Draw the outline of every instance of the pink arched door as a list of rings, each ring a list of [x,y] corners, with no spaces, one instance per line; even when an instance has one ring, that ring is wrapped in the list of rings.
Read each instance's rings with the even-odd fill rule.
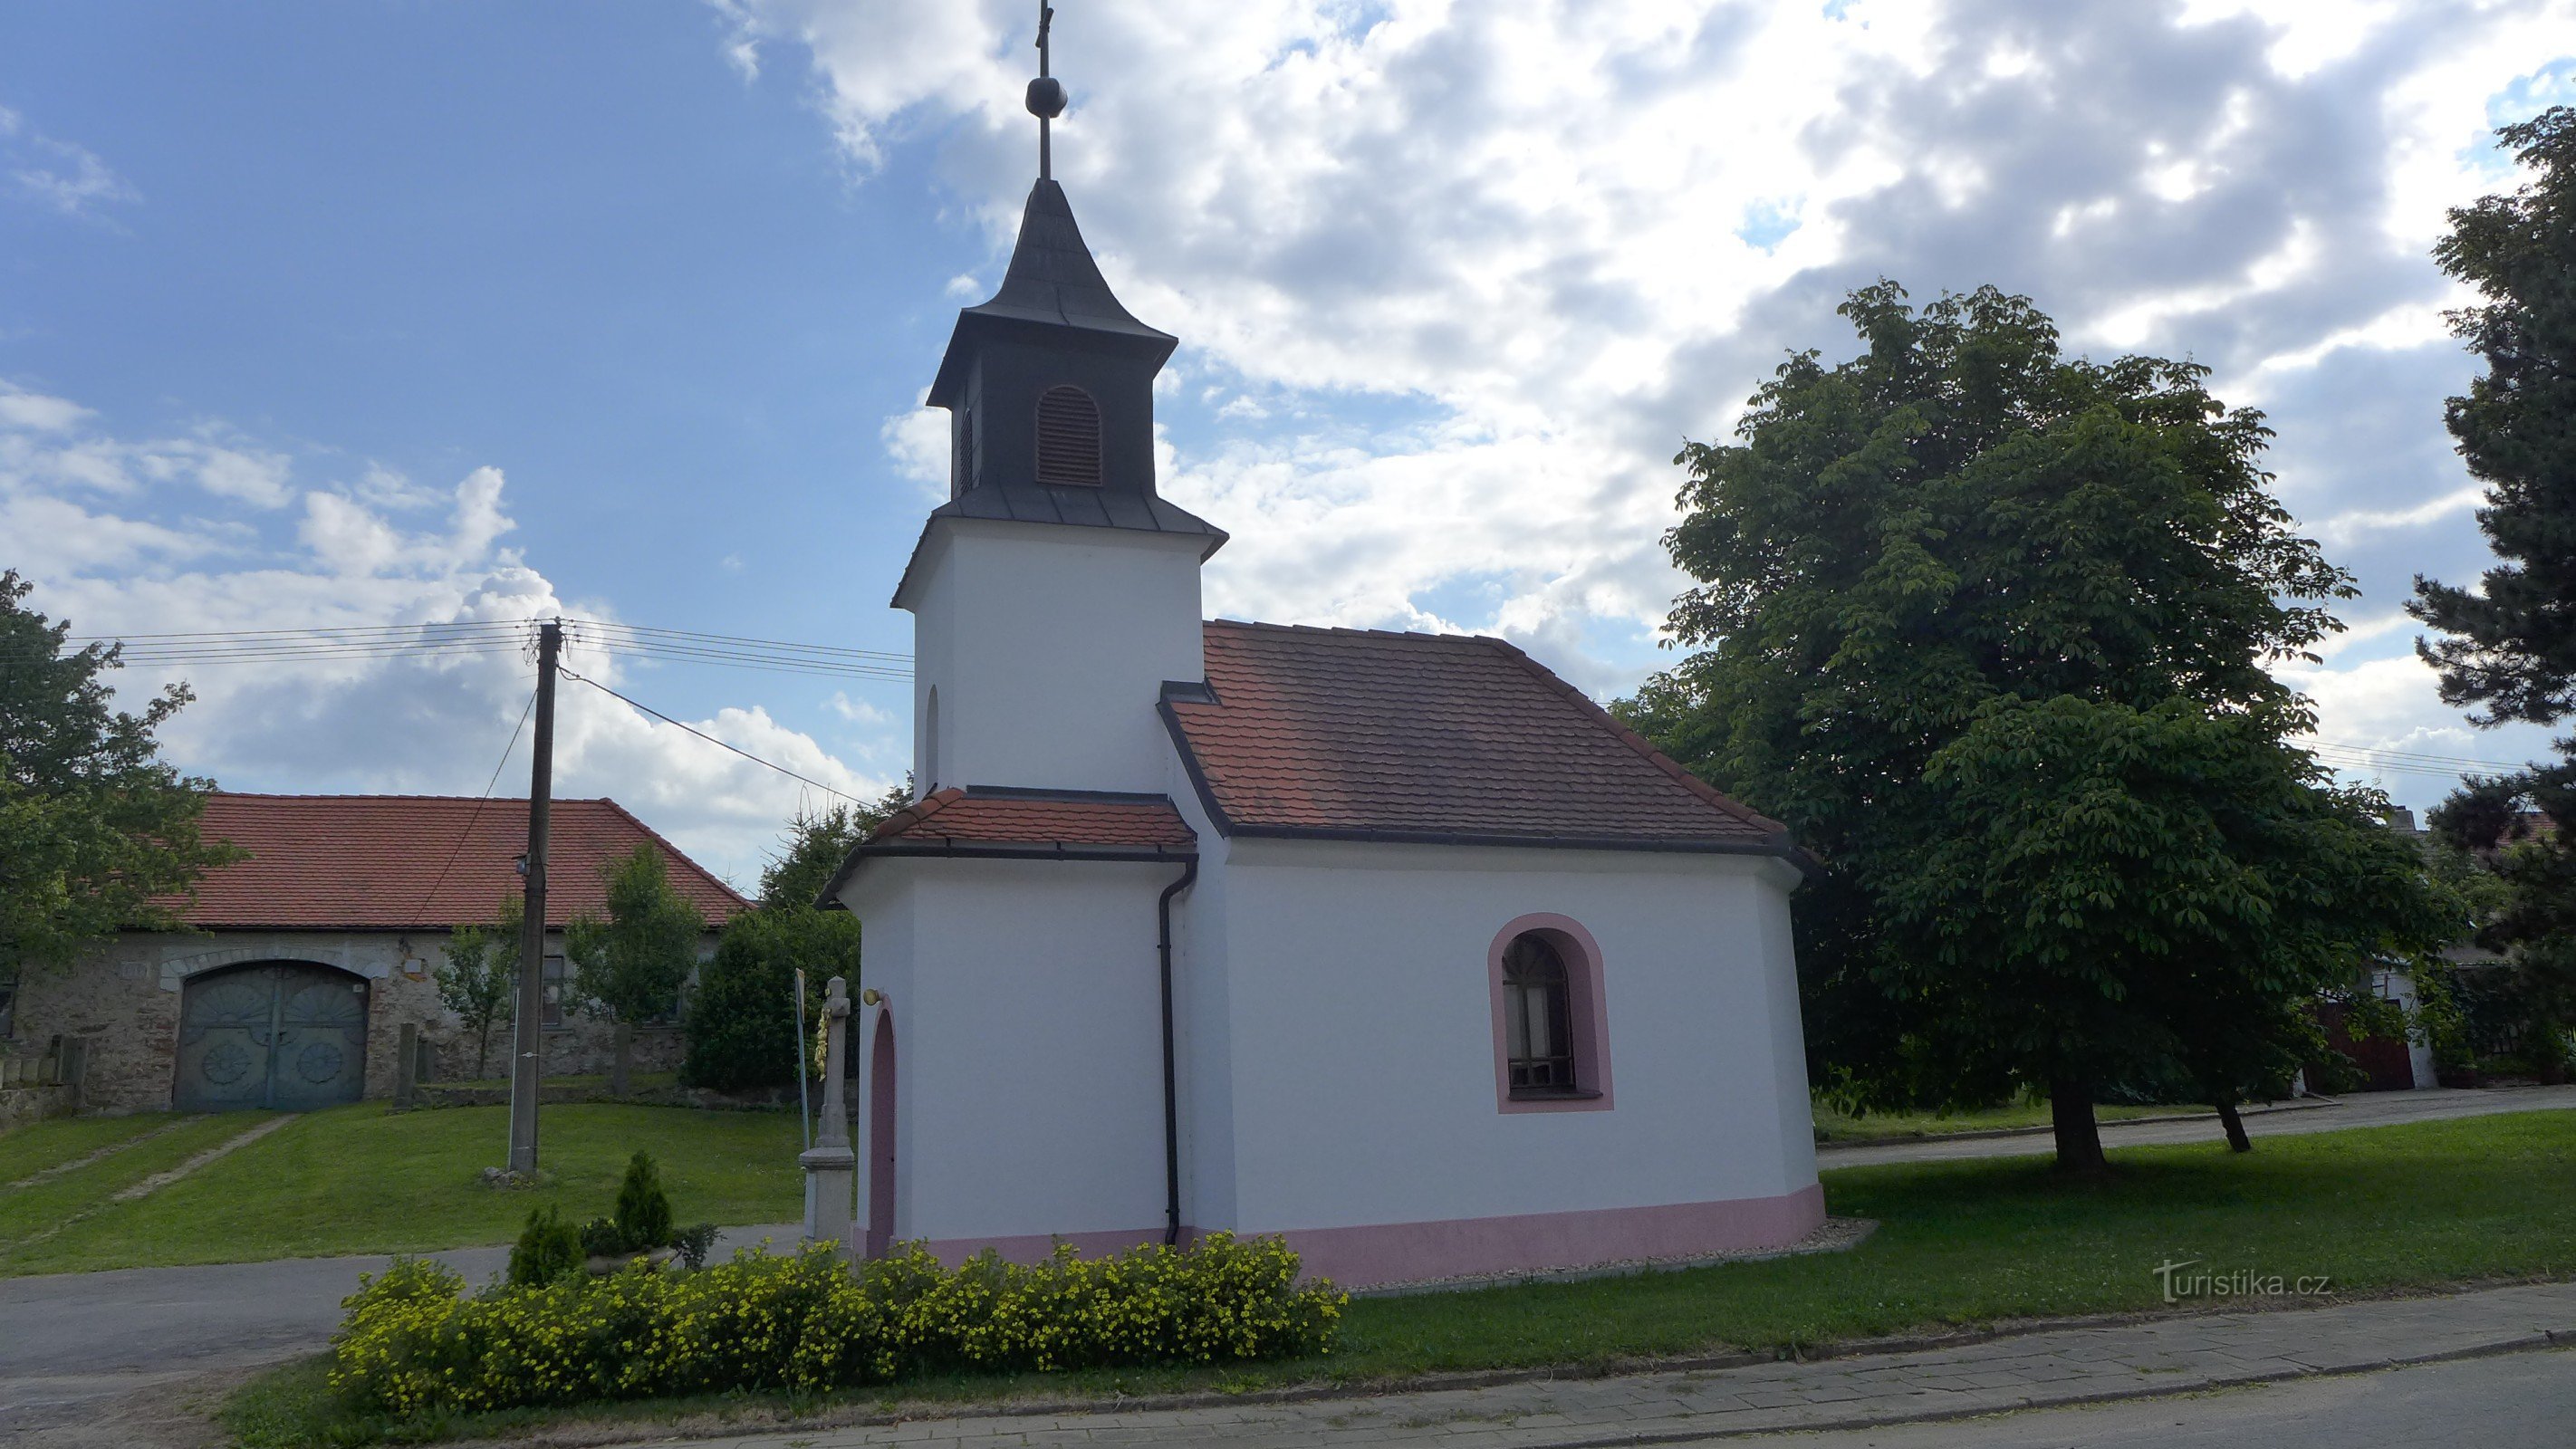
[[[893,1241],[895,1226],[894,1202],[896,1175],[896,1049],[890,1011],[880,1008],[874,1035],[869,1076],[868,1189],[868,1219],[865,1242],[865,1255],[872,1258],[886,1256]]]

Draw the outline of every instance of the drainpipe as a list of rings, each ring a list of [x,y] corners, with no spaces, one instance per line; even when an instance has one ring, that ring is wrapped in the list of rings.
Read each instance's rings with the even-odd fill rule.
[[[1194,882],[1199,867],[1195,856],[1187,861],[1181,874],[1162,891],[1158,900],[1158,943],[1161,1009],[1165,1160],[1167,1196],[1165,1244],[1177,1245],[1181,1227],[1174,995],[1171,906],[1175,896]]]

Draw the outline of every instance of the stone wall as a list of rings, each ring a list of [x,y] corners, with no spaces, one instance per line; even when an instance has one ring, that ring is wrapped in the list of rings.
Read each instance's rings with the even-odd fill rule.
[[[78,1104],[77,1090],[69,1086],[0,1087],[0,1135],[35,1121],[72,1114]]]
[[[431,1046],[433,1078],[456,1081],[473,1075],[476,1045],[438,999],[433,969],[444,961],[444,936],[429,932],[228,932],[194,935],[130,933],[66,971],[27,970],[22,977],[13,1025],[17,1040],[42,1042],[56,1035],[84,1038],[90,1046],[82,1103],[86,1111],[164,1110],[171,1105],[182,1000],[187,981],[208,971],[266,961],[312,962],[344,970],[369,982],[364,1091],[370,1099],[393,1095],[400,1025],[414,1022]],[[545,1070],[550,1076],[607,1072],[613,1056],[613,1024],[577,1014],[563,1027],[545,1031]],[[634,1069],[644,1072],[675,1070],[684,1050],[678,1028],[646,1026],[634,1035]],[[487,1075],[507,1074],[511,1031],[507,1024],[495,1027]],[[559,934],[548,942],[550,953],[563,949]]]

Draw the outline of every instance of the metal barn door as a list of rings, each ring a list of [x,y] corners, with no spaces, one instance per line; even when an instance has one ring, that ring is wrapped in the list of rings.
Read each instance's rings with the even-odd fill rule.
[[[359,1100],[363,1092],[368,983],[361,978],[327,967],[301,963],[264,963],[212,972],[189,981],[184,988],[174,1104],[182,1112],[257,1108],[303,1110]]]

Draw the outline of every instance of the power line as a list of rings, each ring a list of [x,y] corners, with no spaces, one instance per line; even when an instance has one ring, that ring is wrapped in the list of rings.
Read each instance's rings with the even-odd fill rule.
[[[530,626],[526,621],[496,620],[380,625],[66,636],[66,643],[118,645],[120,661],[130,667],[171,669],[234,664],[318,664],[446,655],[498,654],[526,649]],[[580,641],[630,659],[867,680],[910,679],[910,654],[588,619],[565,619]],[[0,652],[0,663],[14,656],[48,657],[39,650]]]
[[[536,692],[532,691],[512,735],[485,788],[475,805],[440,871],[414,914],[424,916],[466,842],[470,838],[482,807],[490,798],[525,727],[536,700]]]
[[[688,639],[738,644],[779,645],[780,641],[663,628],[606,621],[567,619],[566,622],[593,628],[606,628],[633,634],[673,636]],[[909,662],[913,656],[907,653],[852,649],[840,646],[797,644],[788,647],[811,653],[849,655],[886,660]]]
[[[562,676],[585,684],[659,720],[771,770],[864,807],[869,802],[751,753],[640,703],[603,684],[567,669],[559,670]]]

